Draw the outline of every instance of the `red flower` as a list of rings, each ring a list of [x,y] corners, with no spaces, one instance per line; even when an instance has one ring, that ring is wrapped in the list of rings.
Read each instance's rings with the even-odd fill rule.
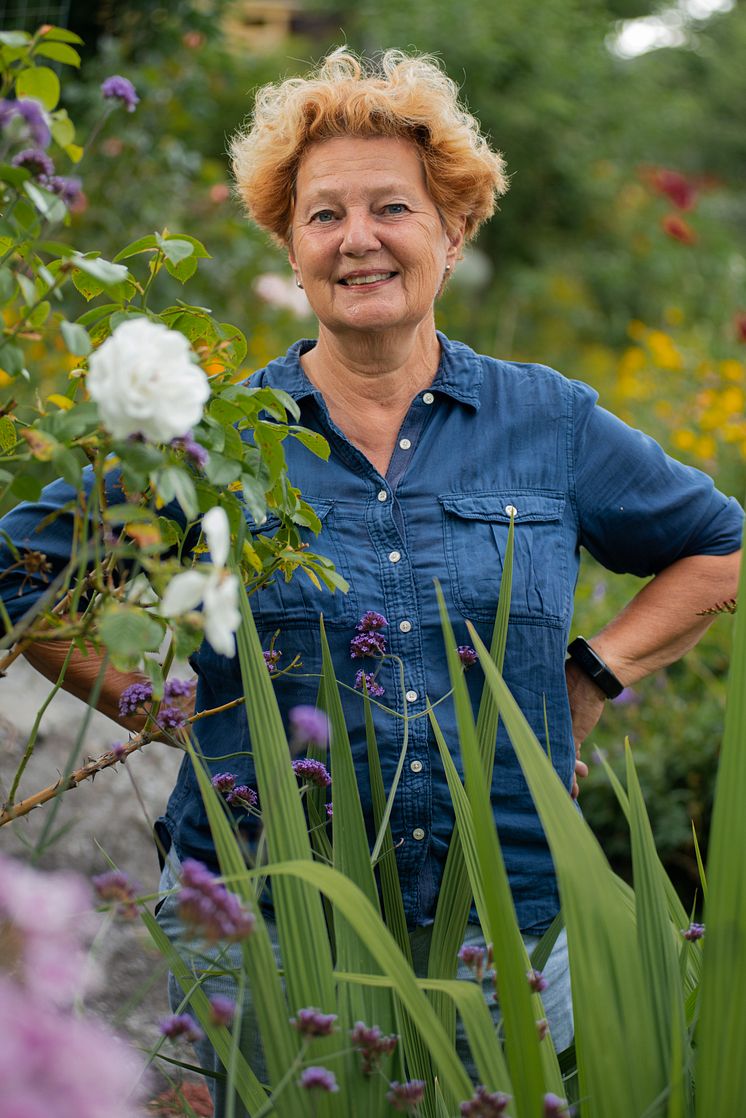
[[[667,235],[677,240],[683,244],[692,245],[696,243],[698,238],[694,229],[677,214],[671,213],[664,216],[661,222],[662,228]]]
[[[685,211],[693,209],[697,196],[697,185],[681,173],[663,168],[653,170],[650,176],[650,182],[654,190],[665,196],[679,209]]]
[[[736,314],[734,321],[735,332],[737,340],[741,343],[746,344],[746,311],[743,311]]]

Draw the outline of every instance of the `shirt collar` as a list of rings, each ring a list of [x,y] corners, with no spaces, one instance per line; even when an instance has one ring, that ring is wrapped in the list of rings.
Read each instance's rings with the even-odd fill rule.
[[[430,391],[443,394],[475,410],[479,410],[483,372],[481,359],[474,351],[464,344],[452,341],[439,331],[438,336],[441,346],[441,359],[436,376],[430,387]],[[312,396],[321,397],[320,391],[307,377],[301,365],[301,357],[316,344],[315,340],[305,338],[295,342],[284,356],[270,363],[261,376],[261,380],[270,387],[282,389],[297,401]]]

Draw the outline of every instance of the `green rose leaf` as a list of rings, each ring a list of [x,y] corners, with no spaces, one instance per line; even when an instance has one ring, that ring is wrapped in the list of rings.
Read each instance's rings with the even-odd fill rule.
[[[60,329],[68,351],[73,355],[85,357],[91,352],[92,344],[89,335],[83,326],[63,320],[60,324]]]
[[[206,465],[204,471],[207,478],[215,486],[226,486],[238,479],[241,474],[242,464],[234,459],[224,457],[218,453],[212,452]]]
[[[0,345],[0,368],[10,376],[16,376],[22,373],[25,367],[25,361],[23,352],[19,347],[8,342]]]
[[[52,59],[61,63],[79,67],[81,63],[81,55],[72,47],[63,43],[52,42],[41,42],[35,49],[35,53]]]
[[[63,221],[67,213],[67,209],[63,201],[57,195],[38,186],[33,181],[25,181],[23,185],[23,189],[39,213],[50,223],[57,223]]]
[[[0,451],[5,452],[11,450],[16,444],[17,440],[15,424],[7,415],[0,418]]]
[[[164,626],[144,610],[137,607],[117,603],[108,605],[103,612],[99,624],[99,636],[109,651],[113,665],[120,670],[127,670],[136,666],[140,661],[144,651],[157,651],[163,638]]]
[[[99,283],[105,288],[113,287],[129,279],[128,269],[123,265],[114,263],[99,257],[93,258],[84,256],[76,251],[71,258],[78,269]]]
[[[31,37],[29,33],[22,31],[8,31],[4,32],[0,32],[0,43],[10,47],[19,48],[27,45],[31,42]]]
[[[18,76],[16,83],[16,93],[19,98],[28,97],[38,99],[46,109],[51,111],[57,107],[60,94],[60,81],[55,71],[48,67],[40,66],[22,70]]]

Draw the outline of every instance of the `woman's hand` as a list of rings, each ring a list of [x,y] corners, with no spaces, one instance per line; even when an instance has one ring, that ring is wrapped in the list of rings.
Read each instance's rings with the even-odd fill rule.
[[[571,796],[577,799],[579,792],[578,778],[585,778],[588,774],[588,767],[581,759],[581,745],[597,724],[604,710],[605,695],[587,675],[572,661],[567,660],[565,667],[576,755],[576,759]]]

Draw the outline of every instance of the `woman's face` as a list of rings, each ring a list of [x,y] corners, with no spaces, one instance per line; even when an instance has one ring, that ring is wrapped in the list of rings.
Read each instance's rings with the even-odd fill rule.
[[[427,190],[423,166],[415,145],[403,139],[338,137],[309,146],[299,165],[289,259],[322,326],[334,333],[380,331],[400,327],[416,329],[425,319],[432,319],[432,307],[448,266],[454,264],[464,236],[450,237]]]

